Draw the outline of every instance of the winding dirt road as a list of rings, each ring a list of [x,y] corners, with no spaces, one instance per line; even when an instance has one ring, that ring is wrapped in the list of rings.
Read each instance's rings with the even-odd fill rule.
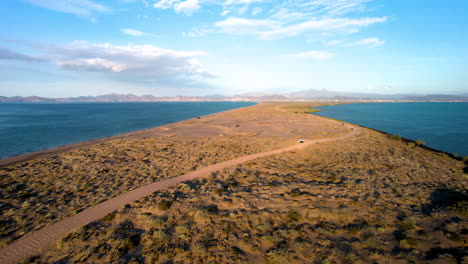
[[[305,143],[300,143],[279,149],[268,151],[246,156],[204,167],[192,172],[176,177],[156,182],[133,190],[102,203],[87,209],[77,214],[66,219],[26,235],[9,245],[0,249],[0,264],[19,263],[36,254],[41,249],[53,243],[68,234],[89,223],[100,219],[127,204],[149,195],[155,192],[169,187],[179,183],[197,178],[206,176],[211,173],[255,159],[281,153],[303,148],[316,143],[340,140],[355,136],[360,134],[360,130],[357,126],[353,126],[346,124],[349,132],[341,136],[333,138],[310,140],[305,140]]]

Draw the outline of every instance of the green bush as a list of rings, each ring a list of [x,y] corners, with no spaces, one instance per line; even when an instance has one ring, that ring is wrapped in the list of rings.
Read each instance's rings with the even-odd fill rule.
[[[402,139],[399,135],[393,135],[389,138],[399,141],[403,140]]]

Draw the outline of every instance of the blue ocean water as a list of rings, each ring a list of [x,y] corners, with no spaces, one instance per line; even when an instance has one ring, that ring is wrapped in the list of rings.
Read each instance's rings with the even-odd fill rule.
[[[232,109],[253,105],[256,103],[244,102],[140,102],[136,103],[126,102],[124,103],[0,103],[0,158],[3,158],[73,143],[121,134],[153,127]]]
[[[430,102],[426,103],[361,103],[318,107],[324,112],[315,113],[321,116],[333,118],[375,129],[415,140],[421,139],[425,142],[427,146],[447,152],[459,154],[461,156],[468,156],[468,103],[464,102],[456,103],[437,103]]]

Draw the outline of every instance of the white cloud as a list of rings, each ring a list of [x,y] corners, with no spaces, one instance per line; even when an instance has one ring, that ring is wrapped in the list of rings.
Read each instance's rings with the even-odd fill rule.
[[[37,6],[44,8],[50,9],[58,12],[69,13],[81,16],[86,16],[86,17],[90,16],[94,13],[106,12],[110,10],[108,7],[90,0],[23,0]]]
[[[175,4],[179,2],[178,0],[161,0],[153,4],[154,9],[155,8],[162,9],[168,9],[174,7]]]
[[[56,64],[60,67],[67,70],[105,73],[115,77],[124,77],[130,79],[140,80],[145,79],[171,78],[176,79],[182,76],[189,77],[213,77],[213,75],[203,70],[196,58],[207,54],[200,51],[178,51],[160,48],[152,45],[134,45],[120,46],[109,44],[92,44],[85,42],[75,42],[64,46],[49,46],[47,49]]]
[[[230,10],[225,10],[219,15],[224,16],[231,12]]]
[[[200,0],[188,0],[184,1],[176,0],[160,0],[154,4],[153,5],[154,8],[162,9],[166,9],[173,8],[176,13],[182,13],[186,15],[191,15],[195,12],[201,8],[199,1]]]
[[[377,18],[377,17],[354,19],[350,18],[328,18],[316,20],[311,20],[290,25],[278,20],[265,19],[261,20],[238,18],[229,18],[223,21],[219,21],[215,23],[215,26],[219,28],[222,32],[236,34],[253,34],[263,39],[278,39],[296,36],[303,34],[342,33],[352,33],[360,31],[362,27],[368,26],[373,24],[380,23],[387,21],[386,17]]]
[[[344,45],[347,46],[368,46],[374,48],[382,45],[386,42],[378,38],[367,38],[365,39],[364,39],[346,44]]]
[[[147,34],[141,31],[133,29],[122,29],[121,32],[127,35],[138,37],[147,35]]]
[[[307,52],[291,54],[285,56],[285,57],[292,58],[310,58],[316,60],[327,60],[335,56],[333,53],[325,51],[307,51]]]
[[[177,13],[182,13],[186,15],[191,15],[199,9],[200,9],[200,6],[198,0],[186,0],[186,1],[175,4],[174,9]]]
[[[77,59],[68,61],[64,60],[56,63],[58,65],[62,68],[70,70],[83,71],[92,71],[115,72],[121,72],[127,69],[126,65],[118,62],[100,58],[94,58],[90,59]]]

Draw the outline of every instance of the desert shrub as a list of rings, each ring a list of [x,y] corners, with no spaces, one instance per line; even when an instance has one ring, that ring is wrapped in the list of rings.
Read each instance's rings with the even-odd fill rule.
[[[158,203],[157,205],[158,209],[162,210],[166,210],[170,209],[171,205],[172,207],[172,203],[171,201],[163,200],[159,202]]]
[[[450,240],[454,242],[461,243],[465,240],[459,235],[454,233],[449,233],[445,235],[447,236],[446,237]]]
[[[292,190],[289,194],[291,197],[297,197],[303,194],[300,189],[296,188]]]
[[[141,239],[141,235],[140,230],[136,229],[131,221],[127,221],[119,224],[115,226],[111,232],[111,237],[117,241],[119,241],[118,245],[114,248],[116,249],[114,253],[119,257],[125,255],[129,251],[135,249],[140,243]]]
[[[416,227],[416,223],[413,219],[409,218],[406,218],[399,222],[400,229],[401,227],[404,230],[411,230],[415,228]]]
[[[359,263],[361,262],[361,258],[357,255],[353,253],[349,253],[351,254],[345,254],[342,258],[342,260],[343,264],[350,264]]]
[[[375,236],[376,236],[374,232],[369,228],[365,228],[367,229],[364,229],[360,235],[360,236],[362,239],[367,240]]]
[[[280,248],[279,249],[275,249],[271,250],[265,254],[265,259],[267,263],[279,263],[277,264],[289,263],[288,258],[288,252],[286,249]]]
[[[419,146],[421,145],[425,145],[425,142],[421,140],[417,140],[416,139],[415,144]]]
[[[403,240],[406,241],[407,244],[412,247],[416,247],[419,243],[417,239],[416,238],[408,237]]]
[[[390,137],[390,138],[398,141],[401,141],[403,139],[398,135],[393,135],[391,136]]]
[[[468,156],[464,156],[463,159],[463,160],[466,164],[468,161]]]
[[[293,211],[293,212],[288,213],[287,218],[289,222],[291,222],[296,223],[294,222],[299,222],[300,218],[300,214],[297,212]]]
[[[216,194],[220,196],[225,192],[225,188],[217,188],[214,190],[215,194]]]
[[[154,238],[152,239],[159,240],[165,240],[169,238],[168,234],[164,231],[162,230],[158,230],[154,232],[152,237]]]
[[[186,225],[179,225],[175,227],[175,232],[179,234],[187,234],[189,231],[190,230],[188,226]]]
[[[427,238],[429,237],[428,231],[427,233],[425,230],[419,230],[416,232],[418,234],[416,235]]]
[[[149,221],[153,226],[158,227],[163,225],[165,221],[166,220],[162,217],[157,216],[153,216],[149,218]]]
[[[207,245],[203,241],[200,241],[193,243],[191,247],[191,251],[194,253],[199,254],[205,253],[207,250]]]
[[[201,208],[201,211],[209,214],[216,214],[219,210],[217,206],[215,205],[207,205],[209,206],[205,206]]]
[[[116,216],[115,213],[112,213],[108,214],[102,218],[102,221],[112,221],[115,217]]]

